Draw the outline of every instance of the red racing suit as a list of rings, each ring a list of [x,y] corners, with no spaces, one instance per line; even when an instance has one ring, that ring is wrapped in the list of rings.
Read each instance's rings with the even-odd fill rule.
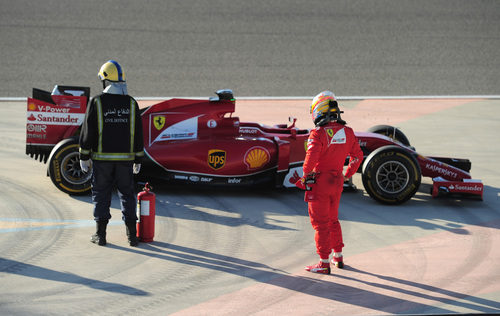
[[[315,231],[315,239],[317,251],[321,259],[328,259],[332,249],[336,252],[341,252],[344,245],[340,223],[338,219],[338,208],[343,187],[343,169],[347,156],[351,157],[344,176],[349,178],[356,172],[363,158],[363,153],[360,148],[358,141],[351,128],[336,122],[332,122],[311,130],[308,140],[308,144],[303,169],[304,177],[312,172],[316,173],[315,184],[311,185],[311,191],[306,191],[306,200],[308,204],[308,210],[312,226]]]

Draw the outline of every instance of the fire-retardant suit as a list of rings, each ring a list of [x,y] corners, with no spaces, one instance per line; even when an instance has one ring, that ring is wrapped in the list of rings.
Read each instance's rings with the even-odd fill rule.
[[[320,263],[312,266],[307,266],[305,269],[312,272],[330,274],[329,256],[333,248],[334,256],[331,262],[341,268],[343,267],[342,253],[343,243],[341,226],[338,217],[338,209],[344,181],[349,179],[357,170],[363,158],[363,154],[353,131],[340,117],[340,111],[333,93],[326,90],[314,98],[311,108],[311,112],[316,128],[312,130],[309,136],[305,160],[303,167],[304,176],[301,183],[315,182],[307,185],[307,190],[305,196],[311,223],[315,231],[315,239],[317,251],[320,257]],[[343,169],[347,157],[351,157],[344,176]],[[305,179],[315,179],[309,181]]]

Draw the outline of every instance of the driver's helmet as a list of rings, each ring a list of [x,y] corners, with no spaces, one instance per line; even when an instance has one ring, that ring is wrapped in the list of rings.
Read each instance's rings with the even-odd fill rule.
[[[108,61],[102,65],[98,73],[98,76],[101,81],[107,80],[113,82],[125,82],[125,74],[122,68],[119,63],[113,60]]]
[[[339,111],[337,102],[334,93],[330,91],[323,91],[314,97],[311,104],[310,113],[312,117],[313,123],[317,124],[323,119],[328,118],[330,113],[335,113]]]

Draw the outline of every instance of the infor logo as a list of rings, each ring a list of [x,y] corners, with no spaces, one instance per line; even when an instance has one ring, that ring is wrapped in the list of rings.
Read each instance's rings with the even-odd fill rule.
[[[226,160],[226,152],[222,150],[214,149],[208,151],[208,161],[207,159],[208,164],[211,168],[216,170],[221,168],[224,167]]]

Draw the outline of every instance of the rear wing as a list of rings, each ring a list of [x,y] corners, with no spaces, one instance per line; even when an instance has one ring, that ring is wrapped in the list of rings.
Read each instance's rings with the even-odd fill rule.
[[[90,94],[90,88],[86,87],[70,86],[62,86],[56,85],[51,93],[37,88],[33,88],[33,97],[27,99],[26,143],[26,154],[35,159],[46,163],[52,149],[61,140],[77,135],[83,122]]]

